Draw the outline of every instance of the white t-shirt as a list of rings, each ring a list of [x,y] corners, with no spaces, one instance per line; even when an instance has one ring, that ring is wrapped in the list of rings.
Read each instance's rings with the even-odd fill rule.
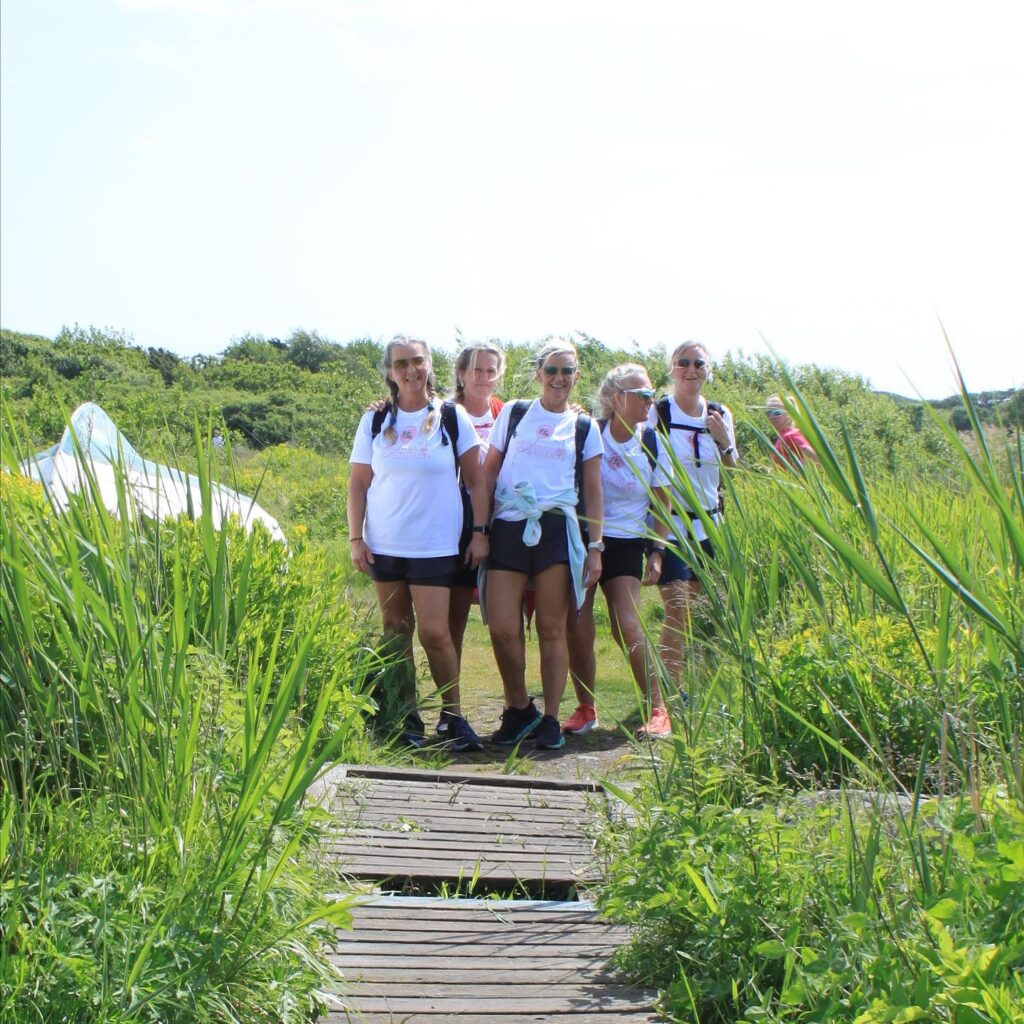
[[[705,510],[717,509],[719,488],[721,457],[717,444],[710,433],[699,433],[678,427],[669,431],[671,445],[677,459],[687,473]],[[707,429],[707,402],[703,399],[702,416],[692,417],[684,413],[673,396],[669,396],[670,423]],[[735,436],[732,415],[728,408],[723,406],[722,413],[728,432],[730,445],[735,446]],[[700,518],[688,521],[697,540],[704,540],[708,536]],[[687,522],[675,517],[673,536],[677,538],[687,533]],[[649,415],[649,423],[658,429],[657,404],[654,404]],[[675,494],[685,507],[690,508],[684,494],[677,489]],[[702,465],[697,466],[697,452]],[[697,448],[695,453],[694,441],[696,437]]]
[[[575,436],[577,413],[570,410],[556,414],[545,410],[539,400],[535,400],[520,421],[506,451],[509,418],[515,402],[508,402],[500,412],[491,431],[490,444],[505,454],[497,484],[512,489],[516,483],[527,480],[533,484],[538,504],[543,507],[550,507],[560,495],[575,488]],[[599,429],[592,418],[583,449],[583,461],[602,455],[603,448]],[[495,510],[495,518],[506,518],[500,505]]]
[[[363,536],[371,552],[398,557],[430,558],[457,554],[463,522],[463,510],[451,442],[444,444],[437,404],[437,427],[427,436],[421,429],[428,413],[427,408],[409,414],[399,410],[394,425],[398,435],[391,445],[383,437],[391,417],[386,416],[376,437],[371,438],[372,411],[363,415],[356,432],[350,463],[371,465],[373,476],[367,492]],[[457,449],[459,456],[481,444],[465,408],[455,405],[459,426]]]
[[[650,489],[669,486],[671,463],[667,446],[662,438],[657,437],[657,458],[653,470],[642,444],[642,437],[645,424],[640,424],[633,435],[621,444],[612,437],[610,426],[606,425],[602,434],[604,453],[601,466],[601,475],[604,494],[604,536],[616,538],[640,538],[648,535],[647,518],[650,509]]]
[[[486,412],[480,416],[476,416],[468,414],[476,432],[481,441],[480,452],[481,462],[485,458],[489,447],[489,437],[495,421],[495,417],[489,407]]]

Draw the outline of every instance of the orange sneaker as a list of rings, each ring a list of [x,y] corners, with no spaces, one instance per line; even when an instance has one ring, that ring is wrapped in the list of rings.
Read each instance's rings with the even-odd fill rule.
[[[561,727],[564,732],[575,735],[582,735],[597,727],[598,723],[596,708],[592,705],[580,704],[569,718],[562,723]]]
[[[670,736],[672,731],[670,719],[665,708],[654,708],[647,723],[638,730],[637,734],[639,738],[664,738]]]

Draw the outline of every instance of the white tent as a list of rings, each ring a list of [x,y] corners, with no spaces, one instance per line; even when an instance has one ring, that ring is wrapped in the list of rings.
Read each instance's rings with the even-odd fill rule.
[[[121,473],[128,486],[135,508],[147,516],[160,519],[186,512],[198,517],[202,502],[199,477],[143,459],[125,439],[109,416],[97,405],[87,402],[76,409],[58,444],[23,461],[21,471],[41,483],[55,509],[64,510],[68,504],[68,495],[90,489],[82,465],[82,457],[97,485],[102,503],[113,515],[118,513],[117,473]],[[213,484],[211,490],[213,523],[218,528],[225,517],[234,516],[249,530],[256,521],[262,523],[274,538],[284,542],[285,538],[276,520],[251,499],[225,487]],[[76,456],[75,438],[83,457]]]

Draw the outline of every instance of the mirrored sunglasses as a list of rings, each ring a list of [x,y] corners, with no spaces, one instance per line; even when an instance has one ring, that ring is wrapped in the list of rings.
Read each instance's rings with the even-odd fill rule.
[[[635,395],[645,401],[653,401],[655,394],[654,389],[640,387],[636,388],[622,389],[622,393]]]
[[[770,409],[766,411],[766,415],[770,417],[780,417],[785,415],[785,411],[778,409]]]
[[[687,368],[693,365],[697,370],[704,369],[707,365],[707,360],[701,358],[697,358],[692,360],[688,357],[683,357],[676,360],[676,365],[682,368]]]
[[[426,357],[423,355],[416,355],[409,358],[397,358],[392,361],[391,366],[393,370],[400,372],[404,371],[411,365],[417,368],[423,368],[426,364]]]
[[[563,376],[571,376],[576,374],[577,370],[577,366],[565,366],[559,367],[551,365],[545,365],[543,368],[543,373],[550,377],[560,374]]]

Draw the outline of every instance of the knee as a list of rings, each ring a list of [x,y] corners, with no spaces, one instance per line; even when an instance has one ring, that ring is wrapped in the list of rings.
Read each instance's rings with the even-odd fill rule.
[[[521,645],[523,638],[522,624],[511,622],[496,622],[492,619],[489,623],[489,633],[493,647],[505,647]]]
[[[563,619],[543,619],[538,617],[536,623],[536,630],[539,642],[543,645],[559,644],[566,645],[566,627]]]
[[[451,641],[451,634],[447,622],[439,623],[425,623],[421,621],[419,625],[417,634],[421,645],[425,649],[433,651],[442,648]]]

